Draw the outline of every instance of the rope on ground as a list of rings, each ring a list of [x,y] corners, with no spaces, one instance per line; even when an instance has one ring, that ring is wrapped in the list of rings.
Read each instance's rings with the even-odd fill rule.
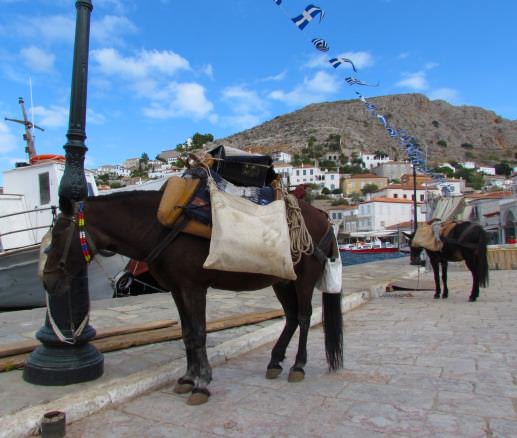
[[[306,226],[297,200],[293,195],[289,194],[284,189],[284,199],[286,204],[287,214],[287,220],[289,227],[289,231],[291,243],[291,251],[293,262],[296,265],[300,260],[303,254],[311,255],[314,250],[312,238]]]

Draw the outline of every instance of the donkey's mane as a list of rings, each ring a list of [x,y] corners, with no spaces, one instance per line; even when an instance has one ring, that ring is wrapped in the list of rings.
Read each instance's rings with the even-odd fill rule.
[[[159,193],[159,190],[133,190],[131,191],[125,191],[108,194],[109,195],[93,196],[87,197],[87,202],[99,202],[117,200],[121,199],[125,199],[129,197],[133,198],[136,197],[141,197],[148,196],[152,194]]]

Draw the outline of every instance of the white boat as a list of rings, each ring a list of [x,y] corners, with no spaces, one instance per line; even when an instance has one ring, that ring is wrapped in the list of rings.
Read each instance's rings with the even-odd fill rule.
[[[58,188],[64,172],[64,160],[62,156],[54,155],[32,156],[31,164],[21,163],[14,168],[3,173],[3,191],[0,195],[0,309],[24,308],[45,306],[45,293],[37,274],[40,242],[45,233],[49,230],[58,201]],[[115,255],[111,257],[104,257],[97,255],[89,267],[88,281],[91,300],[109,298],[114,296],[113,278],[124,269],[128,261],[126,257]],[[97,195],[98,192],[93,173],[85,170],[88,191],[88,195]]]

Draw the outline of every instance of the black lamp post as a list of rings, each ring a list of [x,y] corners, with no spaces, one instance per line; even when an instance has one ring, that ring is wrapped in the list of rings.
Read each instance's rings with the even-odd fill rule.
[[[88,323],[88,317],[90,304],[86,266],[83,271],[71,279],[70,289],[60,296],[49,296],[48,309],[45,325],[37,332],[36,337],[42,344],[34,350],[25,363],[23,378],[30,383],[45,385],[67,385],[96,379],[103,374],[104,356],[89,342],[95,337],[95,330]],[[84,142],[86,138],[85,128],[86,114],[90,17],[93,6],[91,0],[77,0],[76,5],[77,12],[69,122],[69,128],[66,135],[68,140],[64,147],[66,155],[65,170],[59,189],[60,207],[82,200],[87,196],[87,186],[84,171],[84,160],[87,149]]]

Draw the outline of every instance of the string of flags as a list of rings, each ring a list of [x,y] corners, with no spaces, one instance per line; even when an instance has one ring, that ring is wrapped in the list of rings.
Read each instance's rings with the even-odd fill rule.
[[[377,107],[371,103],[360,93],[356,91],[358,98],[365,106],[368,114],[378,120],[391,138],[397,139],[400,146],[405,152],[409,160],[416,170],[431,176],[434,182],[441,184],[444,194],[450,193],[452,187],[443,183],[444,176],[431,171],[428,167],[426,161],[426,155],[414,137],[410,135],[404,130],[396,129],[390,125],[386,117],[378,111]],[[312,4],[308,4],[301,13],[290,20],[302,31],[308,26],[313,19],[319,17],[319,24],[324,19],[325,11],[320,7]],[[333,57],[327,60],[331,66],[336,69],[344,63],[348,63],[355,73],[359,73],[356,67],[352,60],[344,57]],[[355,86],[378,87],[380,83],[372,84],[365,82],[353,76],[345,77],[345,82],[350,86]],[[318,37],[311,40],[315,49],[321,52],[329,52],[330,46],[326,40]],[[283,0],[273,0],[275,4],[282,7]]]

